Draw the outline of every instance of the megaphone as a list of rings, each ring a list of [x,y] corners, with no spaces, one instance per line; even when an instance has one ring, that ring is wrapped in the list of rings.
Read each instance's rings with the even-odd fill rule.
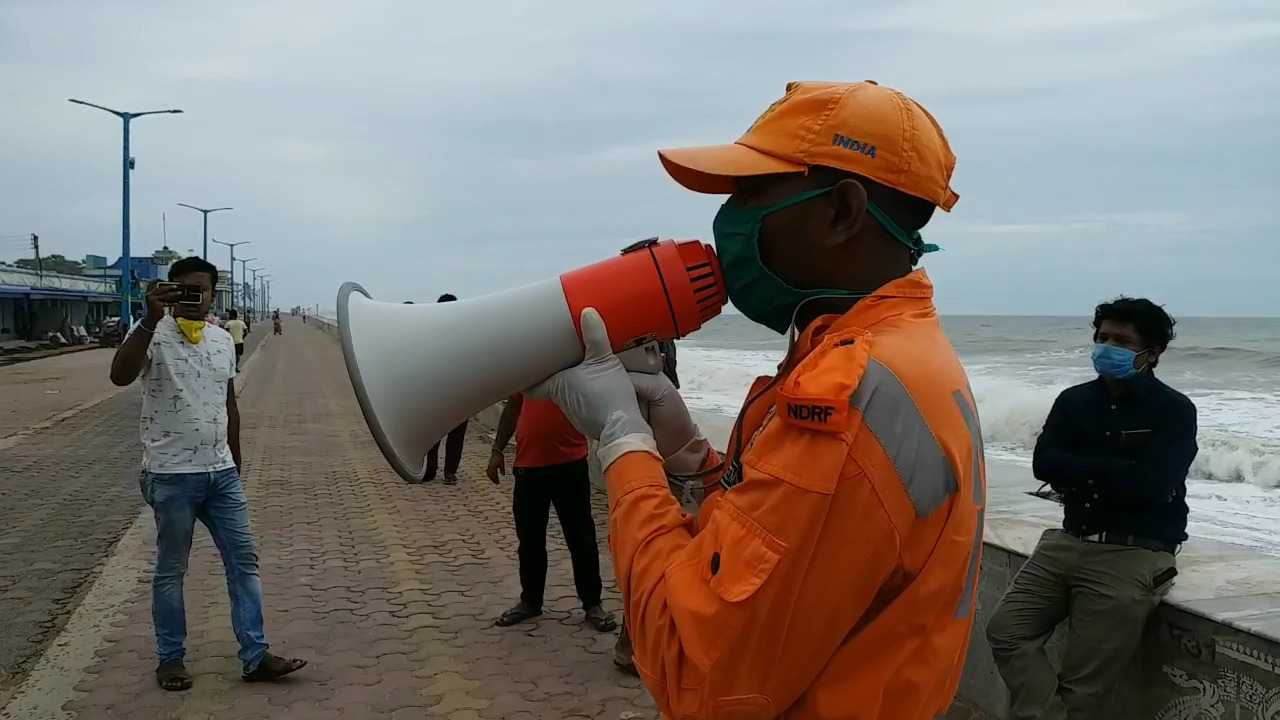
[[[360,285],[348,281],[339,290],[337,302],[338,323],[345,363],[361,409],[375,441],[394,470],[407,481],[422,481],[426,472],[428,451],[450,430],[478,412],[583,361],[580,312],[594,306],[606,322],[613,350],[620,352],[652,342],[683,337],[719,314],[727,301],[722,274],[712,247],[700,242],[650,239],[625,247],[620,255],[537,283],[472,299],[429,305],[374,301]]]

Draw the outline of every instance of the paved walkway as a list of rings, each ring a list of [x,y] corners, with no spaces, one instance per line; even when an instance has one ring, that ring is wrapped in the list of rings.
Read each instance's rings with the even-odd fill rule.
[[[107,372],[115,350],[108,348],[93,349],[0,367],[0,439],[30,429],[33,424],[45,421],[91,400],[100,400],[119,391],[110,383]]]
[[[63,540],[47,573],[85,573],[109,554],[91,589],[66,591],[60,609],[75,609],[59,635],[0,712],[0,718],[29,720],[123,718],[220,720],[370,718],[524,719],[597,718],[656,718],[652,701],[637,680],[617,674],[610,663],[614,635],[597,633],[582,623],[572,585],[567,553],[555,524],[548,540],[552,566],[548,581],[546,613],[538,623],[502,630],[490,624],[518,595],[514,533],[509,516],[510,479],[496,487],[481,475],[487,444],[473,429],[457,486],[404,484],[386,467],[359,414],[335,339],[289,318],[284,337],[272,337],[246,365],[240,392],[247,489],[260,546],[268,635],[277,653],[310,658],[312,665],[280,685],[247,685],[240,682],[221,566],[207,533],[198,530],[186,586],[189,634],[188,666],[196,677],[194,690],[168,694],[155,687],[148,580],[153,554],[153,522],[140,508],[135,486],[117,465],[135,465],[136,397],[131,393],[81,412],[60,425],[71,436],[52,441],[47,431],[21,447],[66,443],[98,431],[121,446],[98,479],[99,496],[84,504],[110,510],[115,528],[100,530],[82,514],[71,525],[61,513],[65,504],[92,492],[71,488],[43,500],[12,538],[53,529]],[[603,552],[609,609],[619,610],[607,552]],[[91,461],[81,460],[76,478],[95,478]],[[603,498],[597,498],[598,530],[604,550]],[[55,487],[65,473],[44,471],[42,482]],[[96,554],[73,562],[75,548],[88,545]],[[0,497],[8,502],[8,485],[20,476],[6,475]],[[35,558],[36,548],[24,540],[23,553]],[[124,533],[114,547],[107,536]]]

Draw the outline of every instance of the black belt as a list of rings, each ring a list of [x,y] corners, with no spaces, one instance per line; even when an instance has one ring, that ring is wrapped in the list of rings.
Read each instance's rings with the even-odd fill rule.
[[[1113,532],[1105,532],[1090,534],[1067,530],[1069,534],[1084,541],[1135,547],[1172,554],[1177,554],[1180,544],[1159,541],[1133,535]]]

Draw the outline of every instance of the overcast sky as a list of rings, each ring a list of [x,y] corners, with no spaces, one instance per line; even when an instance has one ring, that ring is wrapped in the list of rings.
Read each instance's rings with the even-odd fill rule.
[[[275,304],[332,304],[341,281],[358,280],[380,300],[431,300],[445,290],[465,297],[532,281],[608,256],[633,239],[655,235],[707,239],[720,198],[688,194],[667,178],[654,153],[660,147],[733,141],[791,80],[876,80],[911,94],[939,118],[959,158],[953,184],[962,197],[952,214],[939,214],[925,235],[945,250],[926,258],[943,313],[1082,314],[1110,293],[1150,294],[1178,315],[1280,315],[1280,3],[1275,0],[1074,0],[1055,4],[1007,0],[704,0],[433,3],[407,0],[201,0],[5,0],[0,6],[0,143],[0,235],[39,232],[44,253],[119,255],[120,121],[65,101],[71,96],[128,111],[180,107],[186,114],[143,118],[134,123],[133,240],[136,255],[159,248],[163,212],[171,248],[199,250],[201,216],[174,203],[237,208],[210,218],[214,238],[252,242],[238,250],[275,274]],[[210,256],[226,267],[227,249],[217,245]],[[7,261],[22,248],[0,244]]]

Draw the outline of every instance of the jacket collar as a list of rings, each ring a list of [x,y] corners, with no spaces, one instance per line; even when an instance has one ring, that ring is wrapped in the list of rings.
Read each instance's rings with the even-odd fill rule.
[[[910,273],[885,284],[867,296],[859,298],[836,298],[824,299],[833,307],[842,302],[848,307],[841,313],[824,314],[814,319],[792,343],[792,347],[805,354],[820,342],[827,334],[853,328],[869,329],[879,322],[908,312],[925,310],[931,314],[936,313],[933,303],[934,287],[924,268],[918,268]]]

